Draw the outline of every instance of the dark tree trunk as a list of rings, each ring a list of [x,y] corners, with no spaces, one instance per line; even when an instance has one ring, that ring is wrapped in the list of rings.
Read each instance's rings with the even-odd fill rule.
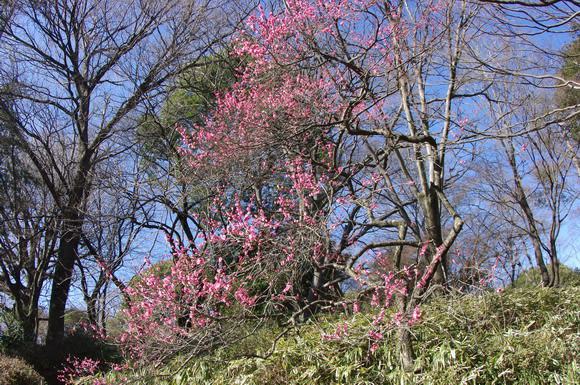
[[[85,119],[78,124],[83,128],[81,135],[82,150],[79,156],[78,167],[69,194],[69,201],[62,213],[63,228],[57,253],[57,257],[52,284],[51,296],[49,310],[47,337],[47,347],[58,347],[64,336],[64,317],[75,264],[78,258],[78,250],[81,240],[82,228],[84,217],[82,209],[84,201],[91,189],[89,174],[91,170],[95,165],[92,159],[93,152],[88,150],[88,123]],[[82,114],[88,114],[85,110]]]
[[[98,322],[99,316],[98,318],[97,303],[97,298],[93,297],[91,297],[86,301],[87,311],[87,315],[90,326],[91,325],[98,327]]]
[[[437,195],[436,187],[432,186],[430,187],[428,197],[423,205],[425,209],[427,222],[428,225],[427,232],[429,239],[432,243],[430,249],[431,259],[426,262],[431,263],[437,252],[437,248],[443,244],[443,237],[441,227],[441,216],[440,201]],[[433,277],[433,284],[445,285],[448,267],[446,253],[443,253],[440,258],[440,262],[435,271]]]
[[[77,252],[80,239],[78,232],[70,231],[61,240],[58,251],[52,286],[51,296],[49,310],[47,337],[46,342],[48,347],[58,347],[61,343],[64,336],[64,317],[73,274],[74,265],[77,258]]]
[[[23,342],[28,343],[32,343],[32,344],[36,343],[37,335],[37,330],[38,316],[36,311],[35,313],[26,315],[20,318],[23,334]]]
[[[557,287],[560,285],[559,266],[559,262],[556,241],[559,233],[560,223],[554,211],[552,218],[552,224],[550,232],[550,248],[549,252],[550,262],[550,270],[551,274],[549,286],[552,287]]]
[[[38,305],[40,288],[37,290],[32,292],[32,295],[21,292],[15,299],[14,309],[16,318],[22,328],[23,336],[23,341],[26,343],[36,343],[38,323]]]
[[[549,285],[551,287],[558,287],[560,284],[559,268],[560,266],[559,261],[556,254],[552,254],[551,256],[550,254],[551,262],[550,267],[551,273],[551,277]]]
[[[541,244],[539,240],[535,235],[531,235],[532,241],[534,248],[534,253],[535,259],[540,271],[541,280],[544,287],[548,287],[550,284],[550,280],[548,270],[543,259],[542,251],[541,248]]]

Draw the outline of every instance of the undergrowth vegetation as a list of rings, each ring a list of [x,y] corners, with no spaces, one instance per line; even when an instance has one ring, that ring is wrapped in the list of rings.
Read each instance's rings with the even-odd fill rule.
[[[18,358],[10,357],[0,353],[0,385],[44,385],[45,381],[35,369],[23,360]]]
[[[192,358],[183,355],[168,362],[141,368],[107,373],[104,377],[108,383],[122,383],[124,378],[138,379],[134,383],[146,385],[229,384],[263,385],[302,384],[523,384],[527,385],[580,383],[578,372],[578,356],[580,352],[580,320],[579,287],[562,288],[514,289],[499,293],[435,298],[423,307],[423,322],[412,329],[417,357],[415,371],[404,372],[399,365],[394,331],[387,332],[375,351],[368,337],[373,315],[372,311],[365,311],[345,317],[329,315],[311,321],[291,331],[278,340],[274,352],[265,359],[250,355],[269,355],[274,340],[281,331],[274,326],[261,328],[254,336],[233,346],[219,350],[208,356]],[[347,338],[334,339],[321,337],[335,332],[342,329]],[[86,379],[78,383],[92,383]]]

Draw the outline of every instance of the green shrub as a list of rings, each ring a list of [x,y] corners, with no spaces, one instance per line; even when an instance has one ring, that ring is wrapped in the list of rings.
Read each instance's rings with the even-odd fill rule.
[[[44,385],[45,381],[31,366],[21,359],[13,358],[0,354],[0,385]]]
[[[22,326],[15,317],[12,311],[4,310],[0,307],[0,352],[6,352],[14,349],[24,343],[25,338],[24,337]]]

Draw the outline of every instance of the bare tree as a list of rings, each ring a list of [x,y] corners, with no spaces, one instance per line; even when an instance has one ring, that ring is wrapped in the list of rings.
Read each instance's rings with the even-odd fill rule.
[[[475,101],[485,114],[480,116],[476,126],[468,125],[465,131],[473,135],[473,143],[480,142],[476,170],[489,181],[482,189],[474,188],[484,201],[477,207],[505,226],[504,234],[512,234],[507,238],[514,239],[524,236],[531,242],[535,260],[541,271],[544,284],[551,285],[557,282],[557,256],[552,261],[552,277],[550,278],[542,254],[557,254],[548,250],[553,242],[547,239],[557,235],[571,208],[568,204],[572,195],[569,170],[570,164],[563,158],[577,159],[577,149],[564,146],[561,126],[577,120],[579,107],[572,98],[565,103],[555,103],[555,93],[579,87],[576,79],[563,75],[560,69],[566,56],[558,44],[577,28],[573,22],[579,11],[571,2],[497,1],[481,1],[479,28],[487,38],[469,46],[470,66],[475,70],[474,74],[490,85]],[[495,146],[484,142],[493,138],[503,151],[498,153]],[[544,207],[537,206],[538,196],[543,195],[546,203]],[[540,177],[548,169],[557,171]],[[550,223],[545,229],[541,223]],[[488,202],[494,207],[485,207]]]
[[[47,344],[58,344],[64,332],[64,313],[74,267],[80,257],[79,248],[83,241],[83,230],[91,194],[96,185],[96,167],[105,160],[121,156],[130,145],[125,134],[134,125],[130,123],[145,100],[154,101],[159,99],[164,87],[176,74],[194,66],[229,34],[236,23],[246,12],[243,4],[232,1],[132,1],[53,0],[40,2],[30,0],[21,2],[10,23],[5,28],[0,48],[3,80],[19,84],[17,89],[2,91],[2,113],[11,114],[16,123],[11,128],[11,133],[18,142],[49,192],[52,203],[58,210],[56,215],[58,240],[51,292]],[[7,97],[15,102],[11,110],[5,103]]]
[[[578,198],[578,191],[574,186],[573,162],[568,155],[563,132],[552,129],[554,131],[541,131],[519,138],[500,139],[500,144],[508,166],[506,172],[497,172],[501,165],[495,164],[492,171],[487,171],[487,178],[490,188],[483,196],[498,213],[494,219],[506,224],[528,238],[532,244],[535,261],[539,268],[543,286],[559,286],[559,263],[557,242],[563,223],[569,216]],[[545,254],[550,262],[549,272],[544,259]]]
[[[15,123],[9,117],[3,114],[0,123],[0,196],[0,292],[8,294],[14,302],[12,308],[16,319],[21,323],[24,341],[35,342],[38,334],[39,301],[45,282],[50,279],[49,272],[54,262],[54,257],[57,246],[57,229],[59,225],[56,209],[49,193],[26,157],[21,146],[11,134],[7,126]]]
[[[77,284],[82,294],[86,304],[87,317],[90,324],[96,326],[106,334],[107,319],[112,309],[108,309],[108,304],[115,301],[115,296],[126,298],[125,283],[119,276],[126,265],[131,263],[129,256],[135,253],[135,242],[138,238],[141,226],[137,224],[138,216],[136,205],[132,192],[137,188],[134,178],[126,167],[111,160],[99,165],[96,171],[101,177],[96,179],[98,184],[93,190],[89,199],[90,203],[87,208],[85,223],[83,227],[81,253],[76,263],[78,275]]]
[[[1,39],[4,31],[7,26],[10,22],[15,11],[16,6],[16,2],[12,0],[2,0],[0,3],[0,39]]]

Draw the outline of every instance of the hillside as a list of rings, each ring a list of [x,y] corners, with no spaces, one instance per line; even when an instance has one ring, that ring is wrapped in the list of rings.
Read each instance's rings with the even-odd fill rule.
[[[369,309],[343,319],[327,316],[303,325],[279,340],[274,353],[266,359],[256,358],[235,358],[253,351],[263,354],[268,351],[278,330],[274,327],[260,329],[255,336],[227,349],[223,349],[208,357],[193,359],[182,356],[167,364],[107,374],[108,383],[120,383],[125,376],[140,378],[135,382],[144,385],[229,384],[263,385],[288,384],[527,384],[568,384],[579,383],[578,358],[580,351],[580,319],[579,286],[553,289],[515,289],[504,292],[436,299],[424,306],[422,323],[414,327],[417,366],[414,373],[405,373],[399,369],[392,335],[387,335],[376,351],[372,352],[371,343],[366,336],[373,314]],[[337,329],[344,330],[344,338],[333,340],[321,336],[334,333]]]

